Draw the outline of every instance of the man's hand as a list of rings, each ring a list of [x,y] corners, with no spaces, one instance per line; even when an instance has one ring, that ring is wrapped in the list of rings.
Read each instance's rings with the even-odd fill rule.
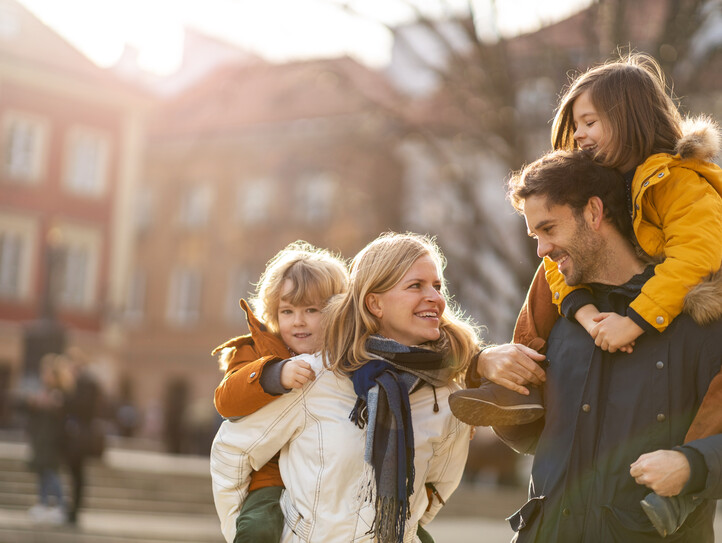
[[[668,450],[658,450],[650,453],[642,454],[630,467],[630,474],[638,484],[646,486],[661,496],[674,496],[680,493],[690,477],[691,471],[689,463],[685,455],[678,451]]]
[[[541,385],[545,378],[545,371],[536,363],[543,361],[546,357],[534,350],[520,344],[504,344],[487,348],[478,356],[476,369],[481,378],[485,378],[509,389],[525,395],[529,394],[528,389],[521,385],[530,384]]]
[[[604,350],[613,353],[619,350],[629,353],[633,350],[634,342],[644,331],[641,327],[634,322],[631,318],[617,314],[618,313],[600,313],[592,319],[597,323],[589,332],[591,336],[595,339],[595,344]]]
[[[315,379],[315,373],[308,362],[302,359],[291,359],[282,366],[281,373],[281,385],[287,389],[300,388],[308,382]]]

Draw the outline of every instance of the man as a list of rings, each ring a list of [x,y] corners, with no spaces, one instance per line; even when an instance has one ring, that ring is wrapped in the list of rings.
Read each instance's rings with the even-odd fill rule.
[[[575,541],[624,542],[661,541],[639,503],[652,490],[663,496],[692,495],[698,505],[680,529],[664,541],[713,542],[714,500],[722,496],[722,434],[683,444],[684,437],[712,378],[717,374],[722,363],[722,321],[701,328],[686,315],[681,315],[663,332],[639,337],[632,353],[609,352],[596,348],[590,335],[576,322],[559,318],[549,336],[547,352],[548,367],[544,387],[546,410],[544,418],[528,424],[494,428],[498,435],[519,452],[535,453],[527,503],[510,518],[516,541],[559,542]],[[569,285],[588,284],[599,311],[623,313],[655,269],[640,258],[631,241],[623,181],[617,173],[597,165],[583,152],[553,152],[527,167],[510,185],[510,199],[525,216],[529,233],[537,239],[539,256],[552,256]],[[533,351],[517,345],[506,345],[487,349],[479,359],[479,372],[488,377],[498,370],[518,387],[524,384],[534,363]]]

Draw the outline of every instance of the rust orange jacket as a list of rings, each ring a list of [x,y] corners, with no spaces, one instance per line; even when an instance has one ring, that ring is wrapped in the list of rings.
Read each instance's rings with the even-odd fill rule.
[[[219,354],[226,365],[224,378],[215,390],[214,403],[217,410],[223,417],[230,418],[249,415],[279,397],[265,392],[260,383],[260,377],[266,364],[270,362],[283,360],[290,357],[289,350],[280,338],[269,331],[263,323],[256,318],[245,300],[240,300],[240,305],[246,314],[250,334],[232,338],[213,350],[212,355]],[[272,486],[283,486],[278,465],[278,454],[252,476],[249,490]]]

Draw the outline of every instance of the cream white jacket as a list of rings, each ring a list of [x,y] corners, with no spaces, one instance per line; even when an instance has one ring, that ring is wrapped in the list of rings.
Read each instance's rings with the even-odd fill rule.
[[[312,365],[317,377],[301,389],[293,390],[249,416],[233,421],[223,421],[213,443],[210,463],[215,503],[225,539],[231,543],[235,534],[235,520],[247,495],[251,470],[260,468],[280,450],[280,469],[286,488],[280,500],[286,523],[281,542],[345,543],[375,541],[369,532],[374,518],[373,499],[367,499],[363,483],[370,480],[373,494],[373,479],[364,460],[366,431],[358,428],[348,418],[357,398],[350,379],[337,376],[323,367],[321,356],[299,355]],[[435,496],[429,509],[425,483],[433,483],[445,502],[459,484],[468,453],[470,427],[454,418],[448,406],[448,395],[459,387],[452,384],[435,390],[439,411],[434,413],[434,390],[426,384],[410,396],[415,445],[415,470],[414,491],[410,499],[410,517],[406,524],[404,543],[416,542],[417,523],[428,524],[442,506]]]

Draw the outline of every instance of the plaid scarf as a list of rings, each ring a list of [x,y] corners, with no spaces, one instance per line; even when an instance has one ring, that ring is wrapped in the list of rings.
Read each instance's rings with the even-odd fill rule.
[[[368,425],[364,460],[372,467],[376,485],[375,518],[372,528],[381,543],[403,542],[405,522],[409,516],[409,498],[413,492],[414,480],[414,440],[409,395],[425,383],[435,387],[448,384],[452,377],[452,369],[443,366],[442,354],[417,347],[409,347],[380,336],[372,336],[367,341],[367,350],[380,358],[369,361],[350,376],[358,399],[348,418],[362,429]]]

